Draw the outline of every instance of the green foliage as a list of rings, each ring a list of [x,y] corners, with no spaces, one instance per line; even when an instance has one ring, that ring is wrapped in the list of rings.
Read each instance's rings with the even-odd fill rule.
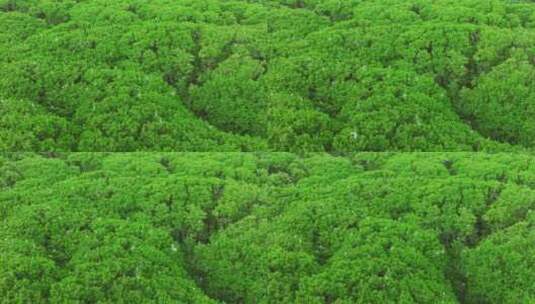
[[[137,1],[71,0],[0,0],[0,102],[0,148],[5,151],[262,151],[318,152],[389,151],[516,151],[533,148],[535,135],[533,100],[533,66],[535,62],[535,6],[530,1],[474,0],[455,1],[273,0]],[[23,126],[15,124],[24,117]],[[5,103],[24,103],[16,106]]]
[[[265,126],[266,98],[263,87],[255,80],[259,77],[263,69],[261,65],[257,62],[248,58],[234,60],[230,59],[221,64],[215,69],[207,75],[207,79],[201,87],[193,87],[191,91],[192,97],[192,110],[215,126],[225,131],[240,134],[263,135]]]
[[[305,303],[322,303],[334,301],[341,303],[352,303],[356,302],[369,303],[427,303],[431,302],[446,303],[455,303],[454,295],[442,272],[445,261],[444,251],[434,234],[411,225],[400,224],[390,220],[365,219],[352,231],[345,236],[345,240],[329,260],[328,265],[319,273],[305,280],[298,296],[298,302]]]
[[[527,60],[517,61],[517,59],[510,59],[479,79],[474,89],[465,92],[468,111],[475,118],[474,123],[482,133],[502,141],[531,146],[535,138],[535,125],[531,121],[535,113],[535,106],[533,102],[535,95],[534,87],[535,81],[535,68]]]
[[[467,250],[463,256],[467,274],[467,283],[468,299],[475,303],[481,302],[494,303],[528,303],[533,301],[533,294],[535,290],[533,283],[533,266],[535,254],[535,233],[534,218],[533,213],[527,219],[508,228],[492,234],[475,248]]]
[[[339,156],[324,154],[297,155],[281,153],[60,153],[6,153],[0,156],[0,297],[2,303],[79,303],[481,303],[529,303],[535,300],[533,265],[534,247],[535,158],[529,154],[425,153],[361,153]]]
[[[49,113],[40,106],[26,100],[6,100],[0,99],[0,150],[5,151],[15,150],[20,151],[47,151],[60,150],[67,151],[72,149],[73,138],[72,134],[69,134],[68,123],[64,118]],[[27,117],[33,117],[28,120]]]

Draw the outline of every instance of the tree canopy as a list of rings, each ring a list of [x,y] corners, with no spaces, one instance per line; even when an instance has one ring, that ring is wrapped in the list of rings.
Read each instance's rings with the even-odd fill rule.
[[[515,151],[534,148],[535,143],[535,85],[535,6],[532,1],[370,0],[114,0],[0,0],[0,150],[7,151],[285,151],[293,152],[416,151]]]
[[[244,153],[9,153],[0,158],[0,303],[353,303],[529,303],[535,301],[533,262],[535,255],[535,156],[527,154],[433,153],[358,153],[339,158],[326,154]]]

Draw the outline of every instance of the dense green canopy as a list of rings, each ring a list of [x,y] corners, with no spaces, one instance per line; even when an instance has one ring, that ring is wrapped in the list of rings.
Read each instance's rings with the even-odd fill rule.
[[[530,1],[491,0],[435,0],[149,0],[0,0],[0,151],[296,151],[510,151],[535,147],[535,5]]]
[[[44,153],[40,154],[4,154],[0,162],[0,303],[498,303],[530,303],[535,301],[535,156],[523,154],[435,153],[354,154],[344,157],[321,154],[297,155],[274,153],[228,153],[68,154]]]

